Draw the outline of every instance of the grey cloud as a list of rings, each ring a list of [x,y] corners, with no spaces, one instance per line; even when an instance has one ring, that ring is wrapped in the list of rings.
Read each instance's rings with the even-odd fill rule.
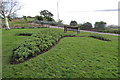
[[[120,11],[120,9],[107,9],[103,10],[95,10],[93,11],[98,11],[102,12],[107,11]]]
[[[105,12],[116,11],[120,11],[120,9],[105,9],[103,10],[99,10],[87,11],[67,11],[70,13],[74,13],[87,12]]]

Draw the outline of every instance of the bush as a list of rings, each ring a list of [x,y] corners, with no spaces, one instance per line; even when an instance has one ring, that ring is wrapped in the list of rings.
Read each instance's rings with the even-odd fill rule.
[[[39,15],[35,16],[36,20],[43,20],[43,17],[41,16],[37,16]]]
[[[56,21],[54,19],[50,17],[46,17],[46,20],[49,21]]]
[[[87,30],[92,29],[92,24],[89,22],[87,22],[85,23],[81,25],[80,24],[80,29]]]
[[[25,16],[23,16],[23,18],[26,22],[27,21],[27,17]]]
[[[20,45],[19,46],[18,48],[14,49],[13,54],[13,61],[19,62],[23,61],[27,58],[31,56],[35,56],[38,54],[36,52],[42,53],[41,52],[45,51],[51,47],[55,44],[56,44],[56,42],[63,36],[63,32],[62,34],[61,31],[56,30],[52,29],[48,29],[46,30],[41,31],[38,33],[33,33],[33,35],[27,40]]]
[[[107,23],[103,21],[99,21],[101,22],[95,22],[94,26],[95,24],[95,29],[102,30],[100,29],[105,29]]]
[[[112,41],[106,37],[99,34],[93,34],[88,37],[91,37],[102,40],[107,41]]]
[[[77,22],[75,21],[71,21],[70,24],[70,26],[77,26]]]
[[[120,31],[118,30],[101,30],[98,32],[110,33],[120,34]]]

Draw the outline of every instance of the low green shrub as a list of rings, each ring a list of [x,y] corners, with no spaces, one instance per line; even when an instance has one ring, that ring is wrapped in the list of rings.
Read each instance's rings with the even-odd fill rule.
[[[98,32],[110,33],[120,34],[120,31],[118,30],[101,30]]]
[[[88,36],[91,37],[102,40],[107,41],[112,41],[106,37],[99,34],[93,34]]]
[[[11,61],[19,62],[23,61],[29,57],[32,56],[36,56],[38,51],[40,53],[44,51],[45,51],[51,47],[57,43],[55,42],[58,42],[60,38],[64,35],[61,31],[54,29],[48,29],[46,30],[41,31],[38,33],[33,33],[29,39],[24,42],[20,44],[18,48],[14,49],[13,54],[13,60]],[[26,34],[28,33],[23,33]]]

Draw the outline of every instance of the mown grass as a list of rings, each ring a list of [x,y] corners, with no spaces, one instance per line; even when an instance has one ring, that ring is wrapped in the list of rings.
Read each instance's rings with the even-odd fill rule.
[[[27,18],[27,21],[23,19],[21,22],[21,20],[19,21],[9,21],[9,24],[10,28],[19,27],[33,27],[35,26],[30,24],[27,22],[35,20],[35,18]],[[2,26],[6,25],[5,24],[4,19],[3,22]],[[21,19],[22,19],[22,18],[21,17]],[[18,18],[18,20],[19,20],[19,19]]]
[[[17,63],[15,62],[19,63],[17,62],[22,62],[27,59],[31,57],[33,57],[37,56],[37,55],[39,51],[39,54],[47,50],[58,42],[61,38],[62,37],[65,35],[60,31],[55,29],[48,29],[50,28],[43,30],[38,33],[34,34],[36,33],[31,33],[33,34],[29,33],[22,33],[25,35],[23,36],[31,34],[29,35],[31,35],[31,38],[27,39],[29,40],[26,40],[17,47],[16,46],[16,50],[15,48],[13,52],[14,53],[12,57],[13,57],[13,60],[11,62]]]
[[[120,32],[119,28],[113,29],[115,28],[107,28],[104,30],[100,30],[99,32],[112,33],[116,34],[120,34]]]
[[[118,71],[118,36],[102,35],[108,37],[111,41],[108,42],[92,38],[86,37],[90,35],[90,33],[86,32],[81,32],[80,34],[76,34],[76,32],[70,31],[67,33],[64,34],[66,35],[70,35],[83,36],[87,36],[85,37],[68,37],[61,39],[61,41],[54,47],[49,51],[38,56],[23,63],[15,65],[11,65],[9,62],[12,54],[12,50],[18,45],[23,42],[30,37],[20,36],[15,36],[16,32],[17,33],[27,32],[36,33],[44,29],[49,29],[47,28],[42,28],[38,29],[17,29],[7,30],[3,30],[3,45],[2,51],[3,49],[3,78],[116,78],[120,77]],[[63,30],[59,29],[56,30],[61,30],[63,33]]]
[[[29,27],[31,25],[29,24],[25,21],[13,21],[15,22],[11,21],[13,22],[9,22],[11,28],[18,27]]]
[[[2,79],[2,29],[0,29],[0,79]]]
[[[2,30],[2,42],[3,40],[2,45],[2,49],[4,54],[3,55],[3,64],[9,63],[7,64],[9,64],[10,59],[13,52],[11,51],[14,49],[23,42],[30,37],[32,36],[26,36],[28,37],[24,36],[16,36],[17,33],[27,32],[32,33],[36,33],[46,28],[42,28],[40,29],[16,29],[6,30]]]

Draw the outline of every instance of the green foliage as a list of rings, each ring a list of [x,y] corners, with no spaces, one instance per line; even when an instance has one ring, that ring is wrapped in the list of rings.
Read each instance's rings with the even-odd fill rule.
[[[108,41],[112,41],[106,37],[99,34],[93,34],[89,36],[97,39]]]
[[[40,39],[36,37],[34,38],[29,38],[33,36],[15,36],[15,34],[20,33],[26,32],[27,34],[28,32],[35,33],[37,36],[37,33],[44,31],[46,33],[48,30],[49,29],[51,30],[51,28],[40,28],[38,29],[12,29],[9,31],[5,30],[1,31],[3,32],[2,37],[3,41],[2,46],[2,55],[3,59],[2,70],[2,78],[5,79],[9,78],[13,79],[14,78],[18,79],[21,78],[25,78],[25,80],[28,78],[74,78],[101,78],[116,78],[116,79],[120,77],[119,74],[118,68],[120,67],[118,64],[119,59],[118,52],[118,36],[105,35],[101,34],[103,36],[105,36],[111,39],[112,41],[107,42],[87,37],[68,37],[61,39],[59,43],[53,48],[47,52],[32,59],[20,64],[13,65],[9,63],[10,59],[10,58],[12,55],[12,50],[18,46],[26,40],[30,39],[29,42],[31,42],[34,40],[38,45],[38,43],[41,44],[41,39],[39,40]],[[80,31],[82,32],[80,34],[76,34],[76,32],[71,31],[67,31],[69,32],[64,34],[66,35],[70,35],[85,36],[89,36],[87,35],[92,34],[94,33],[84,32]],[[63,30],[61,29],[55,29],[54,27],[53,31],[55,30],[56,32],[54,33],[61,32],[62,34]],[[54,42],[54,40],[50,40],[50,42]],[[50,39],[53,36],[49,36]],[[19,59],[22,61],[25,59]]]
[[[9,22],[9,24],[10,28],[19,27],[27,27],[25,28],[32,26],[34,26],[28,23],[24,20],[21,21],[13,21]],[[33,21],[35,19],[33,18],[27,18],[27,21]],[[4,21],[2,25],[6,24],[5,23]]]
[[[33,51],[28,48],[24,46],[23,47],[23,43],[16,51],[14,51],[13,57],[16,58],[26,58],[33,53],[35,53]]]
[[[50,12],[48,10],[44,10],[40,12],[40,15],[44,17],[44,18],[49,17],[53,17],[54,15]]]
[[[22,57],[16,60],[18,62],[23,62],[24,60]]]
[[[41,16],[37,16],[39,15],[35,16],[36,20],[43,20],[43,17]]]
[[[41,17],[42,17],[47,21],[55,21],[52,17],[54,16],[51,12],[47,10],[44,10],[40,12]]]
[[[110,33],[120,34],[120,30],[99,30],[99,32]]]
[[[54,19],[50,17],[46,17],[46,20],[49,21],[56,21]]]
[[[85,23],[81,25],[80,24],[80,29],[87,30],[92,29],[92,24],[89,22],[87,22]]]
[[[95,22],[95,23],[94,26],[95,24],[95,29],[104,29],[105,28],[107,23],[103,21],[99,21],[101,22]]]
[[[71,21],[70,24],[70,26],[77,26],[77,22],[75,21]]]
[[[51,30],[47,29],[49,30],[44,30],[36,34],[34,33],[31,38],[27,40],[23,43],[21,43],[21,45],[14,51],[13,55],[13,59],[17,60],[18,62],[19,60],[16,59],[23,58],[24,59],[30,56],[34,56],[37,55],[36,52],[42,52],[46,50],[50,47],[54,45],[63,35],[62,33],[56,30],[50,29]]]
[[[27,21],[27,17],[25,16],[23,16],[23,18],[26,22]]]
[[[32,18],[34,17],[28,16],[26,17],[28,18]]]
[[[10,16],[6,17],[8,18],[8,21],[12,21]]]

